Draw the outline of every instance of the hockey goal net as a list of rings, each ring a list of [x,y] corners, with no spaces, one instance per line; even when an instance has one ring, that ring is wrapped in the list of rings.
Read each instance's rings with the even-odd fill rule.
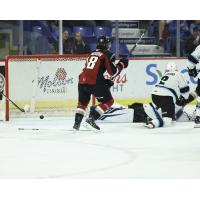
[[[13,101],[19,106],[23,108],[26,104],[30,106],[29,112],[23,113],[21,112],[7,100],[5,100],[6,104],[5,109],[5,119],[8,120],[11,118],[20,117],[30,117],[39,116],[40,113],[45,115],[54,117],[57,116],[69,116],[73,114],[76,108],[77,101],[78,95],[77,87],[78,83],[78,77],[84,65],[85,60],[87,55],[36,55],[32,56],[7,56],[5,63],[5,76],[6,84],[4,93],[8,97]]]

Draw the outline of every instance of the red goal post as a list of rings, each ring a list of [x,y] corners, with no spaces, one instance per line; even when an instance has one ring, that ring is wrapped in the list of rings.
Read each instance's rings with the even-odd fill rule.
[[[10,117],[17,117],[38,116],[39,113],[44,113],[48,116],[65,116],[71,113],[75,110],[78,96],[77,88],[78,82],[78,76],[84,66],[86,57],[89,55],[22,55],[18,56],[7,56],[5,62],[5,77],[6,81],[5,92],[6,96],[13,100],[16,104],[23,108],[26,104],[30,105],[30,111],[26,113],[21,113],[6,99],[5,114],[5,119],[8,121]],[[93,102],[94,104],[94,97]]]

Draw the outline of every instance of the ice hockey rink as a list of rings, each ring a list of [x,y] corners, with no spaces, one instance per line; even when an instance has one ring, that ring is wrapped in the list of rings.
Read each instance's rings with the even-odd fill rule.
[[[173,127],[169,127],[156,129],[147,129],[140,124],[122,123],[100,123],[102,133],[96,133],[82,129],[77,133],[73,133],[71,129],[73,122],[73,118],[61,119],[63,118],[52,119],[45,119],[24,119],[12,120],[9,122],[1,122],[0,143],[0,178],[96,178],[200,178],[200,129],[193,129],[193,122],[177,122]],[[40,130],[31,130],[36,128]],[[26,130],[18,130],[22,128]]]

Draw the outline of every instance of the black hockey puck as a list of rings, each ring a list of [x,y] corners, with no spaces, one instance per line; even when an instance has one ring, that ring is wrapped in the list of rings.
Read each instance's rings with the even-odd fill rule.
[[[44,119],[44,116],[42,115],[40,115],[40,119]]]

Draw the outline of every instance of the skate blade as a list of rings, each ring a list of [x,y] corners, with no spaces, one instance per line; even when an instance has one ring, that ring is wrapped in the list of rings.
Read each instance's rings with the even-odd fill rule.
[[[71,128],[73,129],[61,128],[55,129],[50,127],[48,128],[41,128],[43,127],[39,128],[41,127],[37,128],[25,127],[20,127],[16,129],[19,131],[59,131],[72,132],[74,133],[78,132],[76,133],[81,132],[87,132],[91,130],[80,129],[82,130],[78,129],[80,130],[78,130]]]
[[[85,122],[84,124],[83,122],[83,126],[87,129],[96,133],[102,132],[100,130],[96,129],[89,124],[90,123]]]

